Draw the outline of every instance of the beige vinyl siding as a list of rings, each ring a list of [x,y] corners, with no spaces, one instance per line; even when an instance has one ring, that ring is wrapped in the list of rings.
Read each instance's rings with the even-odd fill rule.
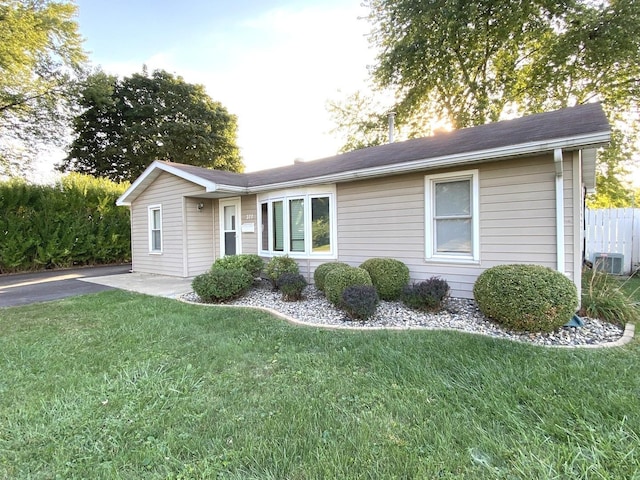
[[[185,275],[183,235],[183,196],[203,193],[203,188],[170,174],[163,172],[158,177],[149,187],[136,198],[131,209],[132,241],[132,269],[136,272],[181,276]],[[162,205],[162,254],[149,253],[148,209],[152,205]]]
[[[258,237],[260,230],[260,226],[258,225],[257,204],[256,195],[248,195],[241,198],[241,212],[242,216],[240,224],[254,224],[254,232],[241,232],[242,238],[242,253],[253,254],[258,254]]]
[[[342,184],[337,185],[338,223],[338,260],[357,266],[367,259],[374,257],[390,257],[403,261],[409,268],[412,281],[421,281],[432,276],[439,276],[447,280],[452,290],[452,295],[460,297],[470,297],[473,284],[482,269],[476,264],[457,264],[425,261],[425,172]],[[429,171],[428,173],[443,173],[444,171]]]
[[[544,265],[555,269],[557,261],[556,253],[555,196],[555,168],[551,155],[514,160],[508,163],[498,162],[482,165],[480,173],[480,218],[481,264],[484,269],[500,264],[509,263],[527,263]]]
[[[355,266],[372,257],[393,257],[405,262],[409,267],[413,281],[419,281],[435,275],[445,278],[452,288],[452,295],[471,298],[473,285],[478,275],[485,269],[498,264],[511,263],[541,264],[555,269],[557,264],[556,250],[555,199],[555,170],[552,154],[477,165],[479,176],[480,242],[480,263],[457,264],[440,261],[425,261],[424,223],[425,219],[424,179],[427,174],[456,172],[450,169],[338,184],[337,190],[338,259]],[[573,279],[574,247],[572,172],[571,156],[566,156],[564,164],[564,193],[566,272]]]
[[[214,216],[213,203],[211,199],[193,198],[185,198],[186,226],[186,235],[187,245],[186,249],[187,267],[188,267],[186,276],[191,277],[207,271],[211,266],[215,258],[215,247],[213,230],[214,226]],[[197,207],[198,203],[203,203],[204,207],[199,211]]]
[[[424,174],[411,174],[368,180],[337,184],[337,195],[338,260],[356,267],[371,257],[387,257],[399,259],[408,265],[414,280],[421,279],[421,270],[425,268],[424,255],[425,246],[424,235]]]
[[[338,254],[339,260],[356,266],[369,258],[376,256],[393,257],[411,264],[422,263],[424,259],[424,176],[419,174],[394,176],[386,178],[337,184],[337,210]]]

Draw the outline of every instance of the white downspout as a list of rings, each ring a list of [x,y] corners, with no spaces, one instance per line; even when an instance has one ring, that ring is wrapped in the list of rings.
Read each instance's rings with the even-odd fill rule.
[[[556,235],[557,267],[557,271],[564,274],[565,273],[564,262],[565,256],[564,235],[565,231],[564,226],[564,216],[563,173],[563,156],[561,147],[554,150],[555,177],[556,195],[555,194],[556,204]]]

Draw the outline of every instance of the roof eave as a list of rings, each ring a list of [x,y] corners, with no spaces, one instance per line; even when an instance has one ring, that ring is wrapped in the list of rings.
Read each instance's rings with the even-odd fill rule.
[[[258,193],[270,190],[297,187],[319,183],[337,183],[346,181],[412,172],[422,170],[474,164],[496,160],[505,160],[511,158],[553,151],[558,148],[575,150],[585,148],[595,148],[607,145],[610,140],[610,130],[587,134],[501,147],[497,148],[416,160],[402,163],[348,171],[296,180],[254,186],[247,189],[248,193]]]
[[[159,171],[170,173],[205,188],[206,192],[215,192],[219,189],[217,184],[196,175],[191,174],[181,169],[164,162],[158,161],[153,161],[146,169],[116,201],[116,205],[121,206],[131,206],[132,203],[139,195],[157,176]]]

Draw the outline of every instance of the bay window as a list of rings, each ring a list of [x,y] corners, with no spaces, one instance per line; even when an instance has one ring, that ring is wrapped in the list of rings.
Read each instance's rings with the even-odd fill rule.
[[[265,255],[281,253],[299,257],[310,256],[335,256],[335,220],[333,200],[335,196],[334,189],[329,187],[270,193],[258,197],[261,230],[260,241],[260,252]]]

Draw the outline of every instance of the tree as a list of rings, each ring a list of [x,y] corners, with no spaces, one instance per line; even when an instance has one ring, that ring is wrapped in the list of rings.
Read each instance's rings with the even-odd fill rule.
[[[614,130],[612,134],[611,146],[599,154],[596,177],[596,193],[588,195],[586,201],[588,208],[594,209],[605,208],[624,208],[634,206],[634,192],[631,186],[620,180],[630,173],[624,162],[619,161],[620,158],[631,158],[631,153],[627,147],[621,139],[622,135],[620,131]]]
[[[330,114],[335,125],[331,133],[344,136],[345,142],[338,152],[343,153],[354,150],[383,144],[389,142],[389,114],[395,110],[392,102],[385,104],[379,100],[359,91],[349,95],[343,100],[332,100],[327,103],[327,109]],[[448,125],[433,119],[437,118],[429,105],[425,105],[420,111],[414,112],[408,117],[403,117],[401,122],[394,122],[394,139],[403,140],[431,135],[442,130],[448,130]]]
[[[626,151],[634,154],[639,125],[633,121],[638,111],[640,96],[640,2],[633,0],[473,0],[462,2],[458,0],[369,0],[365,3],[370,9],[369,19],[372,25],[371,42],[379,51],[371,74],[380,89],[395,89],[399,125],[427,110],[456,129],[496,121],[509,116],[539,112],[597,100],[601,101],[614,130],[613,151]],[[630,157],[606,158],[608,166]],[[625,170],[604,168],[612,173]]]
[[[347,97],[345,101],[328,101],[327,108],[336,126],[331,133],[338,133],[343,132],[346,138],[344,145],[340,148],[340,153],[383,144],[388,140],[388,119],[384,114],[385,108],[378,102],[360,92],[356,92]]]
[[[397,88],[399,98],[398,113],[403,114],[422,108],[425,103],[434,104],[439,114],[450,121],[455,129],[499,120],[510,109],[520,113],[535,112],[582,103],[598,97],[611,109],[621,101],[625,109],[637,104],[640,91],[640,3],[634,0],[595,2],[588,0],[477,0],[462,2],[458,0],[369,0],[372,42],[380,50],[372,75],[380,86]]]
[[[43,143],[62,145],[75,95],[75,79],[81,75],[86,56],[81,47],[81,39],[74,17],[77,7],[71,2],[42,0],[3,0],[0,4],[0,139],[0,170],[24,170]]]
[[[211,168],[240,172],[244,169],[236,142],[237,130],[237,120],[219,103],[214,101],[207,95],[203,86],[187,83],[180,77],[161,70],[154,71],[150,76],[144,71],[121,79],[98,72],[89,77],[81,94],[81,105],[85,110],[75,118],[75,131],[77,138],[73,141],[68,156],[58,168],[63,171],[71,170],[111,179],[115,181],[134,180],[154,160],[172,161]]]

